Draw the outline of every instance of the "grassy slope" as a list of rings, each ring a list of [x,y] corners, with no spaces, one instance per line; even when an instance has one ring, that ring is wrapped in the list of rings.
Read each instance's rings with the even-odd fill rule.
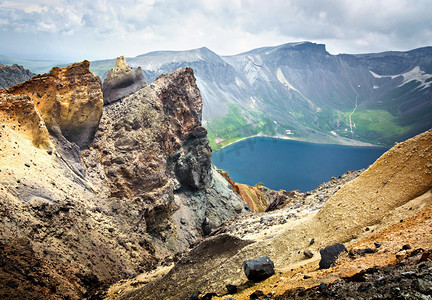
[[[208,137],[211,148],[215,151],[228,144],[236,141],[240,139],[262,133],[266,135],[275,135],[274,127],[270,119],[266,118],[263,114],[254,112],[254,113],[248,111],[235,104],[230,104],[229,109],[227,114],[220,118],[207,123]],[[220,143],[216,143],[217,138],[224,140]]]
[[[351,116],[353,127],[353,138],[358,140],[381,145],[389,146],[395,142],[399,137],[410,130],[411,126],[408,125],[404,126],[400,125],[399,119],[387,111],[383,110],[379,110],[359,109]],[[340,135],[347,137],[351,137],[349,122],[349,116],[351,112],[339,112],[338,116],[341,125],[337,133]]]

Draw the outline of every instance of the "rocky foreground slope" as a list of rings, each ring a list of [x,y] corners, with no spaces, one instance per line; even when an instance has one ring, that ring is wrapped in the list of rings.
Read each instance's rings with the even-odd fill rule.
[[[55,68],[50,72],[0,92],[0,250],[0,299],[77,299],[96,296],[98,290],[115,281],[149,271],[164,263],[166,257],[188,248],[223,222],[248,208],[230,188],[229,183],[218,174],[211,162],[211,153],[201,121],[202,100],[191,69],[182,69],[161,77],[149,85],[104,107],[100,79],[89,71],[89,61],[84,61],[62,69]]]
[[[427,285],[432,283],[421,268],[431,269],[429,253],[432,249],[431,229],[432,179],[432,129],[407,141],[394,146],[358,177],[347,183],[318,210],[303,210],[299,205],[296,217],[291,207],[262,215],[260,222],[268,225],[251,231],[243,226],[244,220],[230,222],[221,233],[206,240],[183,258],[163,277],[124,295],[121,299],[187,299],[198,290],[201,296],[209,295],[238,299],[259,299],[301,297],[314,297],[329,285],[326,291],[331,295],[349,296],[349,282],[362,282],[369,278],[369,287],[356,285],[356,289],[368,291],[369,298],[380,292],[372,285],[380,279],[367,275],[375,273],[383,275],[383,289],[388,297],[400,296],[409,284],[411,293],[419,297],[428,295]],[[243,271],[243,261],[267,255],[275,264],[276,274],[263,282],[255,283],[248,281]],[[339,264],[328,270],[321,270],[318,265],[320,249],[336,243],[344,243],[350,251],[350,255],[342,257]],[[409,273],[398,272],[400,280],[409,276],[413,279],[397,290],[390,277],[384,277],[392,269],[388,266],[401,263],[400,268]],[[239,292],[228,295],[227,284],[237,286]],[[271,225],[271,221],[283,215],[286,219]],[[427,286],[420,292],[414,287],[419,284]],[[231,230],[236,227],[243,230]],[[303,253],[308,250],[308,257]],[[337,281],[346,278],[344,282]]]

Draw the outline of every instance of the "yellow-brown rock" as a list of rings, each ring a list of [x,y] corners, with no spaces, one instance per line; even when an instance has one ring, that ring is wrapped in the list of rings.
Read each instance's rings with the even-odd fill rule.
[[[75,143],[82,148],[88,145],[91,141],[97,128],[102,112],[103,101],[100,78],[89,71],[89,61],[84,61],[80,63],[75,63],[65,68],[53,68],[49,73],[37,76],[23,83],[14,86],[1,92],[19,95],[26,95],[30,97],[50,130],[60,128],[62,134],[70,141]]]
[[[256,186],[251,186],[244,184],[237,183],[232,181],[228,173],[222,170],[217,170],[231,185],[233,189],[242,199],[249,207],[253,212],[265,212],[269,204],[269,200],[265,193],[260,189],[261,185],[260,184],[254,185]]]
[[[52,144],[50,140],[48,131],[39,113],[35,108],[34,104],[28,96],[20,95],[0,94],[0,121],[3,125],[1,129],[3,131],[8,129],[17,133],[25,136],[28,140],[32,141],[33,145],[40,148],[47,148]],[[0,137],[4,139],[3,133],[0,133]]]

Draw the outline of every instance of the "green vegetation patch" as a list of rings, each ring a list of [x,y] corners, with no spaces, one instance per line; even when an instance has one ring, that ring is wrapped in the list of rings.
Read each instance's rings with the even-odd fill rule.
[[[228,113],[220,118],[208,122],[206,127],[208,132],[208,137],[212,150],[215,151],[224,146],[243,138],[255,135],[259,133],[267,135],[275,135],[275,125],[271,120],[259,112],[253,112],[246,110],[235,104],[230,104],[228,111]]]
[[[391,146],[394,140],[396,140],[398,136],[402,135],[412,128],[409,126],[403,126],[398,123],[398,118],[387,111],[383,110],[356,110],[351,116],[352,123],[353,125],[354,139],[382,145]],[[349,128],[349,116],[352,112],[345,112],[340,114],[341,119],[340,120],[341,125],[340,134],[351,138],[351,132],[346,132],[344,128]]]

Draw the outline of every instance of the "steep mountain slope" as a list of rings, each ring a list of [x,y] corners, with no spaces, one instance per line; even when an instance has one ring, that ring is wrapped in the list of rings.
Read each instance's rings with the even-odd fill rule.
[[[214,168],[205,129],[201,125],[202,100],[191,69],[184,69],[162,76],[151,84],[117,102],[102,108],[101,80],[89,71],[89,61],[84,61],[62,69],[54,68],[51,72],[34,78],[0,93],[0,244],[0,299],[78,299],[95,296],[102,287],[123,278],[131,277],[169,262],[169,257],[191,246],[224,221],[248,209]],[[79,133],[71,134],[69,125],[79,125],[88,142],[77,146]],[[76,123],[75,111],[80,112]]]
[[[319,142],[350,143],[350,139],[388,146],[426,130],[432,126],[431,88],[432,76],[431,65],[432,47],[427,47],[405,52],[392,52],[358,55],[331,55],[325,50],[325,46],[308,42],[301,42],[257,49],[233,56],[222,57],[206,48],[178,52],[170,51],[154,52],[127,59],[133,68],[141,66],[150,83],[159,75],[181,67],[192,67],[195,71],[198,85],[202,93],[204,103],[203,118],[213,149],[236,139],[260,133],[275,136],[285,136]],[[92,69],[102,75],[114,64],[113,60],[92,62]]]
[[[34,74],[28,70],[23,68],[23,67],[15,64],[11,66],[0,64],[0,89],[5,89],[10,87],[14,85],[27,80],[34,76],[36,74]]]

